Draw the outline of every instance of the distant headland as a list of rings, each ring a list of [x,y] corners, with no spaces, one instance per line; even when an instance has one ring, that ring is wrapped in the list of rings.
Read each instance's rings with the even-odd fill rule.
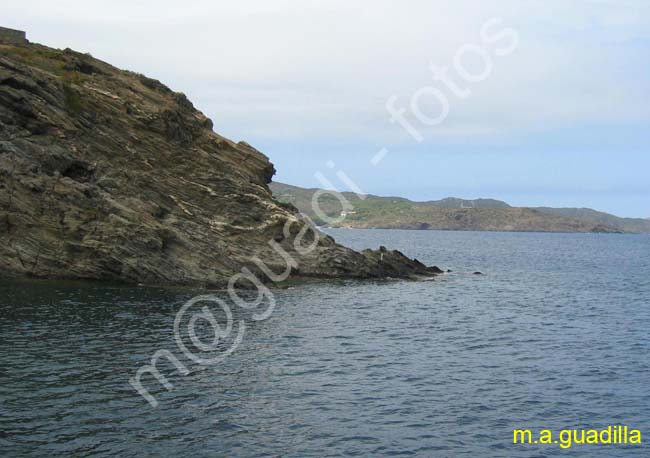
[[[321,189],[316,208],[312,200],[318,189],[310,189],[274,182],[270,186],[276,199],[296,207],[319,224],[324,224],[321,215],[326,215],[329,221],[338,218],[337,223],[325,225],[337,227],[362,228],[497,231],[518,232],[618,233],[650,233],[650,220],[639,218],[622,218],[606,213],[586,208],[514,207],[505,202],[493,199],[478,199],[472,200],[449,198],[434,201],[416,202],[400,197],[386,197],[371,195],[361,197],[351,192],[345,192],[337,196]],[[350,209],[342,209],[342,199],[348,201]]]

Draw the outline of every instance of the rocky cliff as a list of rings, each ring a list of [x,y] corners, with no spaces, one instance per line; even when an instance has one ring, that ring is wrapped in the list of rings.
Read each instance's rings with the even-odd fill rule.
[[[283,272],[287,264],[278,246],[297,262],[290,275],[312,277],[350,277],[365,278],[430,276],[436,271],[393,251],[359,253],[336,244],[329,236],[314,236],[292,207],[275,202],[267,186],[275,171],[268,158],[245,142],[235,143],[213,132],[213,124],[184,95],[142,75],[117,69],[88,55],[31,44],[23,47],[0,45],[0,275],[125,281],[129,282],[222,285],[244,267],[268,281],[255,257],[274,272]],[[296,234],[303,238],[302,246],[316,240],[314,250],[297,252]]]

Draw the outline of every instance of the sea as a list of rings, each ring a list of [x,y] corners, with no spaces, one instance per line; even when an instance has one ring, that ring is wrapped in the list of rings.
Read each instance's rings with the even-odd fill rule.
[[[0,283],[0,455],[4,457],[511,457],[650,457],[650,235],[521,233],[327,229],[338,242],[356,249],[387,247],[450,271],[430,281],[314,281],[229,296],[228,292],[76,282],[4,281]],[[550,431],[556,441],[565,430],[602,430],[623,425],[641,432],[642,444],[533,443],[513,443],[513,430]]]

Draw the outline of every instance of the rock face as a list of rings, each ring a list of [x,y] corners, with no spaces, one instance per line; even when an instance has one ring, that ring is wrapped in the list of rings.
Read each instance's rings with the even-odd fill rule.
[[[296,261],[290,276],[376,278],[390,277],[407,278],[433,275],[436,271],[390,250],[359,253],[336,244],[332,238],[308,229],[293,207],[274,201],[267,185],[276,171],[266,156],[244,142],[235,143],[213,132],[211,120],[195,109],[186,97],[145,76],[115,68],[88,55],[31,44],[23,47],[0,45],[0,276],[10,277],[69,278],[150,283],[225,285],[230,277],[246,267],[263,281],[269,281],[264,268],[280,274],[287,268],[286,254]],[[309,252],[299,247],[314,244]]]

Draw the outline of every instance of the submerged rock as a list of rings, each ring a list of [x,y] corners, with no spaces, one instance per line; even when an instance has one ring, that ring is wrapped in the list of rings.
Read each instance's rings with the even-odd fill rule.
[[[0,44],[0,276],[89,279],[155,284],[166,283],[183,284],[226,285],[230,277],[246,267],[263,281],[286,270],[290,258],[292,277],[416,278],[440,273],[438,268],[430,268],[395,251],[387,250],[356,252],[335,243],[333,239],[309,227],[293,206],[274,201],[268,187],[275,170],[268,158],[245,142],[236,143],[213,132],[213,122],[195,108],[185,96],[148,77],[115,68],[88,55],[33,44],[17,47]]]

